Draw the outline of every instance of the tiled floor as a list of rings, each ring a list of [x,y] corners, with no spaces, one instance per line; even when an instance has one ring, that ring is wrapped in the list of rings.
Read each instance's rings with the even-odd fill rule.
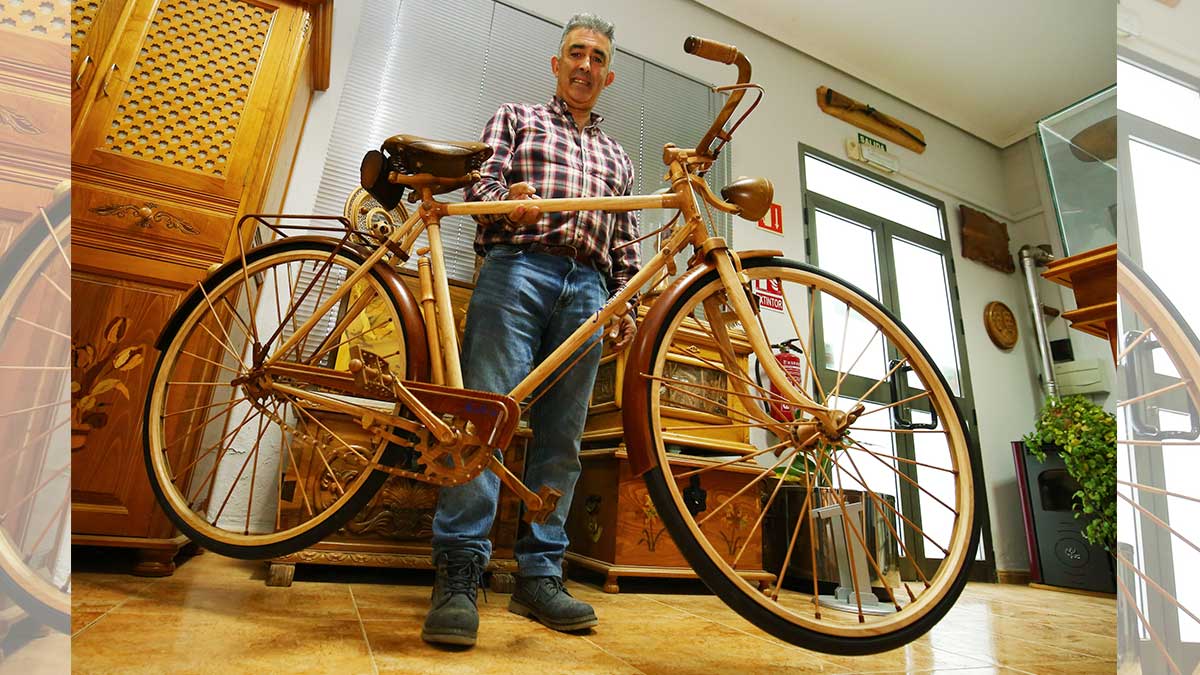
[[[623,593],[610,596],[587,582],[569,581],[571,593],[595,605],[601,625],[582,636],[558,633],[506,612],[507,595],[492,593],[481,600],[481,631],[477,647],[464,651],[440,650],[419,639],[432,573],[300,567],[290,589],[265,586],[265,564],[232,560],[208,553],[184,562],[172,578],[142,579],[108,570],[77,556],[73,587],[72,661],[74,673],[364,673],[533,673],[662,674],[705,673],[958,673],[964,675],[1004,674],[1109,673],[1115,671],[1115,601],[1016,586],[971,584],[949,615],[932,632],[905,648],[869,657],[836,657],[808,651],[773,639],[688,582],[623,582]]]

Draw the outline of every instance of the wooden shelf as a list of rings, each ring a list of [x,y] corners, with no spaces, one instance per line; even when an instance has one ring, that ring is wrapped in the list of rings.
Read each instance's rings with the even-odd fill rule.
[[[1115,360],[1117,331],[1116,296],[1116,267],[1117,245],[1113,244],[1052,262],[1041,276],[1073,290],[1077,308],[1061,315],[1070,322],[1070,328],[1108,340]]]

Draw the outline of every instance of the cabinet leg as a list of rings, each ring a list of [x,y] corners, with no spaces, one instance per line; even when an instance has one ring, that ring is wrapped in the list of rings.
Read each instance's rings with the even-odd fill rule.
[[[266,582],[266,586],[283,587],[290,587],[293,582],[295,567],[295,563],[285,563],[271,562],[269,566],[268,575]]]
[[[137,559],[131,573],[136,576],[153,577],[163,577],[172,575],[176,568],[174,560],[179,551],[179,548],[137,549]]]
[[[619,586],[617,582],[618,576],[608,572],[603,588],[603,591],[607,593],[614,594],[620,593]]]
[[[489,584],[489,590],[496,593],[507,594],[513,593],[515,589],[515,578],[513,574],[506,572],[497,572],[492,572]]]

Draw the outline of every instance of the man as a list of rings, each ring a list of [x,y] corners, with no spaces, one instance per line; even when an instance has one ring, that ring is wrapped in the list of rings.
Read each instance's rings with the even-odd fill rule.
[[[547,105],[502,105],[483,132],[482,141],[493,147],[495,153],[481,168],[482,179],[466,190],[467,200],[529,200],[507,216],[479,216],[475,250],[485,256],[467,314],[462,357],[466,388],[508,393],[635,274],[639,266],[637,246],[620,246],[637,238],[636,216],[631,212],[615,214],[596,211],[542,214],[535,199],[630,195],[634,177],[632,163],[620,145],[600,129],[601,116],[591,112],[602,90],[612,83],[613,24],[588,13],[573,16],[564,28],[558,54],[549,61],[557,82],[555,95]],[[546,523],[533,525],[514,547],[519,571],[509,610],[563,631],[581,630],[598,624],[591,606],[570,596],[563,587],[561,564],[568,542],[564,527],[580,466],[580,441],[601,352],[596,347],[566,372],[531,408],[533,437],[527,451],[524,482],[536,492],[543,484],[564,493]],[[500,480],[487,470],[468,484],[442,489],[433,526],[433,553],[438,575],[421,637],[429,642],[474,645],[478,627],[476,588],[492,551],[488,536],[496,512]],[[636,324],[627,312],[615,330],[616,348],[623,349],[632,339]]]

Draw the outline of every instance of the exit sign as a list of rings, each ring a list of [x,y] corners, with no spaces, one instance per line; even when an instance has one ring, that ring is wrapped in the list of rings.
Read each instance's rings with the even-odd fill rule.
[[[884,152],[887,152],[887,147],[884,143],[861,133],[857,135],[860,146],[869,146]]]

